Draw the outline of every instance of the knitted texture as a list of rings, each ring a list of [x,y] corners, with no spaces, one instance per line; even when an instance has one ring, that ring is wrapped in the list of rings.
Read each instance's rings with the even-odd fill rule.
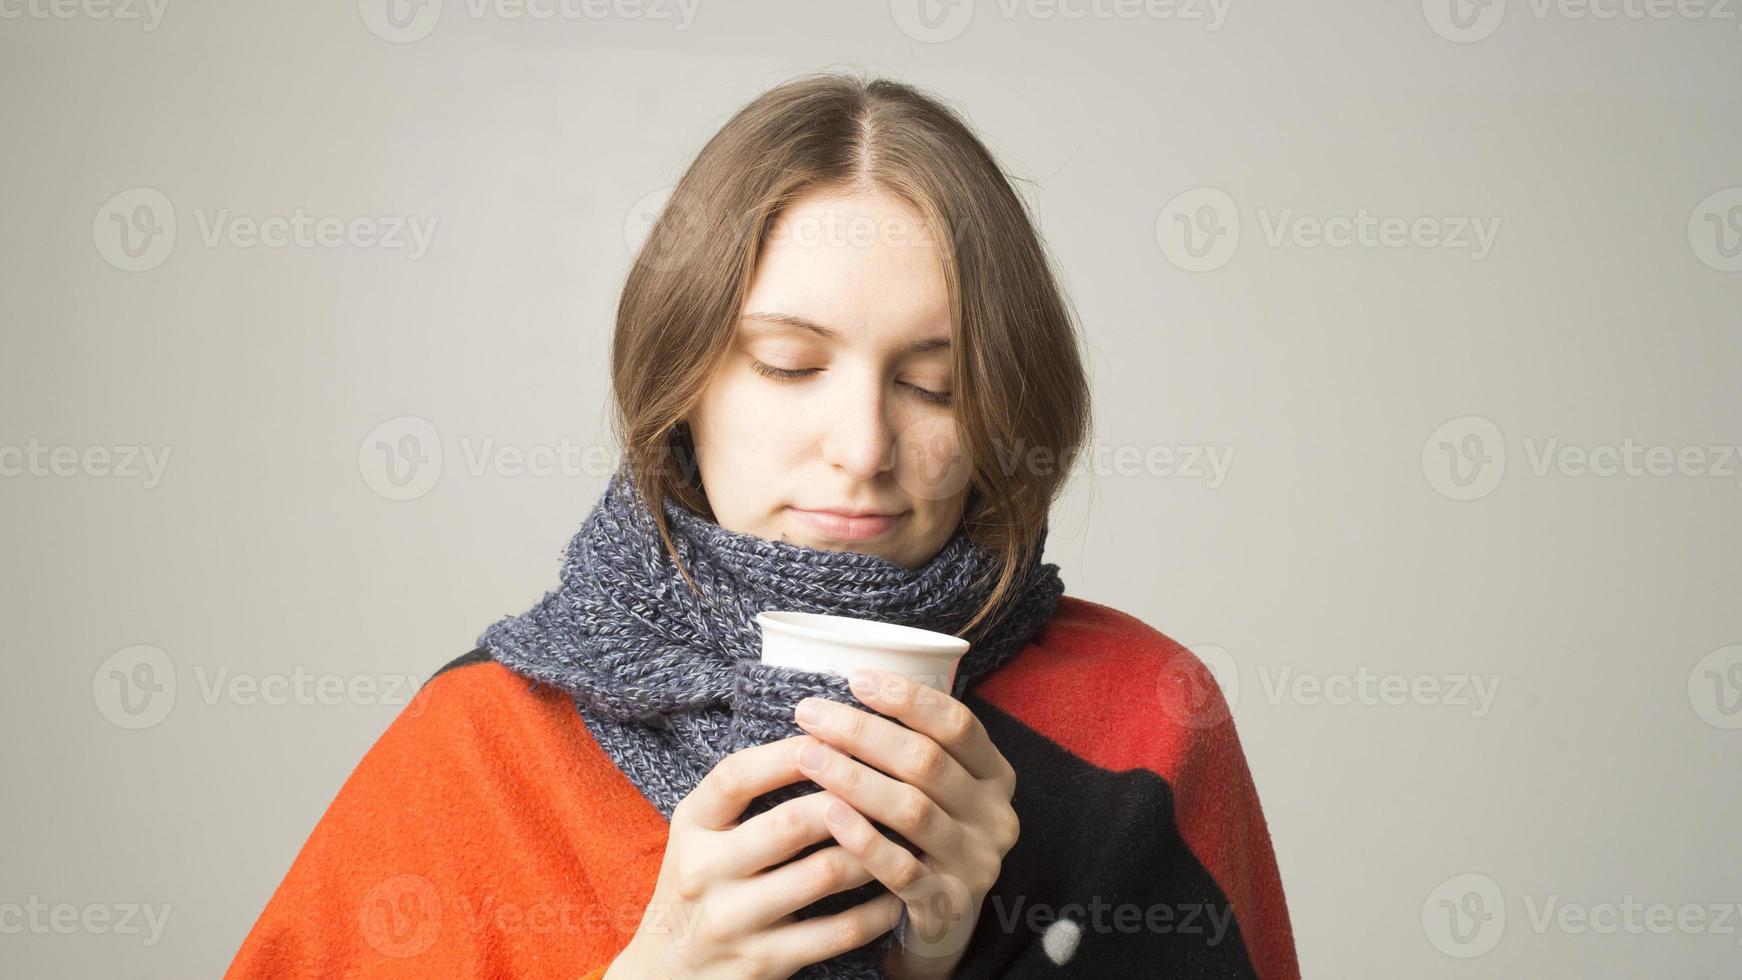
[[[1047,534],[1043,524],[1029,565],[1020,571],[998,613],[964,633],[961,629],[990,594],[998,573],[998,557],[973,541],[962,526],[926,564],[911,570],[876,555],[817,549],[728,530],[669,499],[662,506],[677,553],[703,593],[697,596],[673,563],[626,465],[616,471],[566,550],[559,587],[525,613],[500,620],[481,633],[477,644],[514,672],[567,693],[604,752],[666,819],[720,759],[734,752],[803,733],[792,712],[803,697],[820,697],[862,708],[842,676],[763,665],[757,612],[779,610],[851,616],[948,633],[970,641],[949,693],[959,699],[974,681],[1014,658],[1052,615],[1064,590],[1057,566],[1038,560]],[[797,978],[881,978],[881,962],[896,933],[890,930],[864,946],[799,971]],[[887,891],[876,880],[813,902],[795,914],[800,919],[842,911]],[[822,787],[804,779],[756,798],[744,819]],[[913,845],[879,824],[885,835],[914,852]],[[822,841],[792,860],[833,842]]]

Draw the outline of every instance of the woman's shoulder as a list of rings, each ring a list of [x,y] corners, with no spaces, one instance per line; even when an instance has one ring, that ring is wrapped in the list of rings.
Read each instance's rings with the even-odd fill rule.
[[[979,681],[973,694],[1085,758],[1114,768],[1142,766],[1170,773],[1218,743],[1234,740],[1229,707],[1213,673],[1197,653],[1135,615],[1084,598],[1062,596],[1056,612],[1017,657]]]
[[[419,697],[428,692],[432,698],[438,693],[467,693],[475,699],[469,705],[477,707],[476,698],[494,699],[505,698],[519,706],[521,710],[533,710],[562,700],[560,692],[515,673],[493,658],[485,647],[475,647],[470,651],[447,660],[429,675],[420,688]],[[468,703],[455,700],[456,706]]]
[[[1112,683],[1119,687],[1158,680],[1164,671],[1176,673],[1189,665],[1203,666],[1196,653],[1145,620],[1113,607],[1076,596],[1060,596],[1056,611],[1012,664],[1021,666],[1019,673],[1033,672],[1047,676],[1050,682],[1073,679],[1073,686],[1093,688]]]
[[[389,753],[403,758],[407,752],[433,758],[477,760],[491,748],[542,732],[548,737],[572,738],[586,733],[571,703],[558,691],[510,671],[480,647],[444,660],[427,678],[370,750],[374,753]]]
[[[575,930],[542,937],[539,945],[504,944],[474,923],[490,923],[498,907],[522,914],[554,912],[556,900],[597,906],[647,888],[663,847],[664,820],[612,764],[592,738],[571,701],[560,692],[515,674],[478,649],[450,659],[431,675],[361,759],[318,821],[242,946],[227,977],[289,976],[318,961],[332,974],[398,976],[537,974],[551,957],[583,967],[607,962],[624,937],[610,930]],[[474,927],[411,929],[395,914],[377,922],[377,909],[401,905],[441,925],[442,914]]]
[[[487,649],[479,647],[447,660],[428,676],[396,724],[406,723],[429,734],[508,743],[543,732],[547,737],[591,742],[590,736],[572,700],[559,689],[517,673],[493,658]]]
[[[1062,595],[1054,615],[1046,622],[1045,627],[1063,635],[1054,638],[1126,646],[1178,646],[1172,639],[1152,625],[1132,614],[1079,596]]]
[[[642,807],[658,816],[601,748],[570,695],[559,689],[511,670],[480,647],[446,661],[428,677],[396,726],[404,724],[415,730],[417,738],[446,746],[445,755],[465,760],[465,766],[487,768],[498,775],[513,771],[516,783],[554,793],[561,787],[596,802],[609,801],[618,804],[612,816],[643,818]]]
[[[573,701],[560,690],[511,671],[480,647],[444,661],[424,682],[360,760],[340,792],[340,801],[371,804],[350,808],[358,812],[379,804],[404,813],[407,803],[439,803],[448,808],[512,807],[538,796],[545,803],[574,804],[578,799],[619,801],[625,797],[612,777],[622,778],[589,731]]]
[[[448,661],[439,668],[428,679],[432,681],[437,677],[453,669],[489,662],[494,662],[486,648],[477,647],[469,652],[456,657]]]

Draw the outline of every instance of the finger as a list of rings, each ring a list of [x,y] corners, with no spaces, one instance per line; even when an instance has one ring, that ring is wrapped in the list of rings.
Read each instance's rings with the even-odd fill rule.
[[[827,830],[844,850],[881,883],[906,902],[913,901],[913,888],[931,872],[918,856],[886,837],[861,814],[845,803],[833,802],[823,810]]]
[[[829,807],[825,812],[830,831],[845,850],[906,905],[907,921],[898,937],[906,949],[924,956],[950,956],[964,948],[976,923],[969,910],[974,900],[971,887],[955,875],[932,870],[918,857],[888,839],[859,814],[845,805]]]
[[[748,878],[785,860],[812,843],[828,840],[830,835],[823,818],[824,809],[840,798],[823,790],[785,801],[725,832],[714,851],[720,877]]]
[[[833,844],[801,859],[755,876],[734,886],[726,903],[741,932],[761,930],[824,897],[862,885],[873,880],[873,875],[850,853],[838,844]]]
[[[894,894],[885,893],[842,912],[797,921],[769,930],[766,940],[773,951],[772,956],[791,972],[855,949],[888,932],[899,921],[904,905]]]
[[[860,813],[893,829],[922,850],[934,854],[953,854],[961,833],[961,824],[920,789],[893,779],[817,740],[822,757],[818,766],[811,767],[801,760],[799,765],[804,774],[823,788],[832,792]]]
[[[942,691],[894,672],[863,669],[855,672],[851,689],[855,697],[875,710],[898,720],[915,731],[930,737],[977,779],[1008,779],[1014,785],[1014,774],[1008,762],[993,744],[984,726],[966,705]]]
[[[798,740],[809,741],[809,737],[801,735],[739,750],[724,757],[705,775],[696,788],[674,808],[673,818],[677,819],[681,810],[685,820],[705,829],[722,830],[734,824],[752,800],[766,792],[806,777],[794,764]]]
[[[977,794],[975,778],[950,752],[929,736],[854,706],[821,698],[805,698],[797,707],[815,710],[814,718],[798,718],[798,724],[810,733],[899,780],[919,788],[951,814],[962,820],[972,814]]]

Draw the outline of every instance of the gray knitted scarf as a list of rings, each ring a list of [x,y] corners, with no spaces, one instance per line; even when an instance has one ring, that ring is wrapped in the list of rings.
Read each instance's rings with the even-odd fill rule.
[[[1053,613],[1064,589],[1056,565],[1039,562],[1047,528],[1000,611],[965,634],[959,631],[990,593],[998,572],[996,556],[970,539],[963,526],[924,566],[910,570],[879,556],[817,549],[727,530],[671,500],[663,504],[670,532],[683,563],[704,593],[699,597],[677,571],[625,464],[612,475],[601,497],[567,547],[559,588],[523,614],[502,619],[483,631],[477,643],[510,670],[571,695],[586,726],[612,761],[669,821],[674,808],[724,755],[803,733],[791,717],[796,702],[811,695],[864,708],[839,675],[761,665],[758,611],[787,610],[867,618],[959,635],[972,644],[960,661],[951,696],[960,698],[974,681],[1014,658]],[[881,962],[896,932],[891,930],[869,944],[799,971],[800,979],[882,977]],[[849,908],[888,890],[875,881],[819,900],[796,913],[802,919]],[[821,787],[805,779],[757,798],[742,819]],[[913,846],[879,823],[878,828],[912,851]],[[825,839],[792,859],[833,843]]]

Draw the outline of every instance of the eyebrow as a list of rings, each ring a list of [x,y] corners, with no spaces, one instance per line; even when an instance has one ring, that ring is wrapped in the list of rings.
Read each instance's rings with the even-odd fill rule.
[[[767,323],[806,330],[828,340],[838,343],[843,339],[840,332],[797,315],[778,312],[750,312],[742,315],[741,320]],[[908,346],[909,353],[923,353],[951,349],[952,343],[949,337],[933,337],[912,342]]]

